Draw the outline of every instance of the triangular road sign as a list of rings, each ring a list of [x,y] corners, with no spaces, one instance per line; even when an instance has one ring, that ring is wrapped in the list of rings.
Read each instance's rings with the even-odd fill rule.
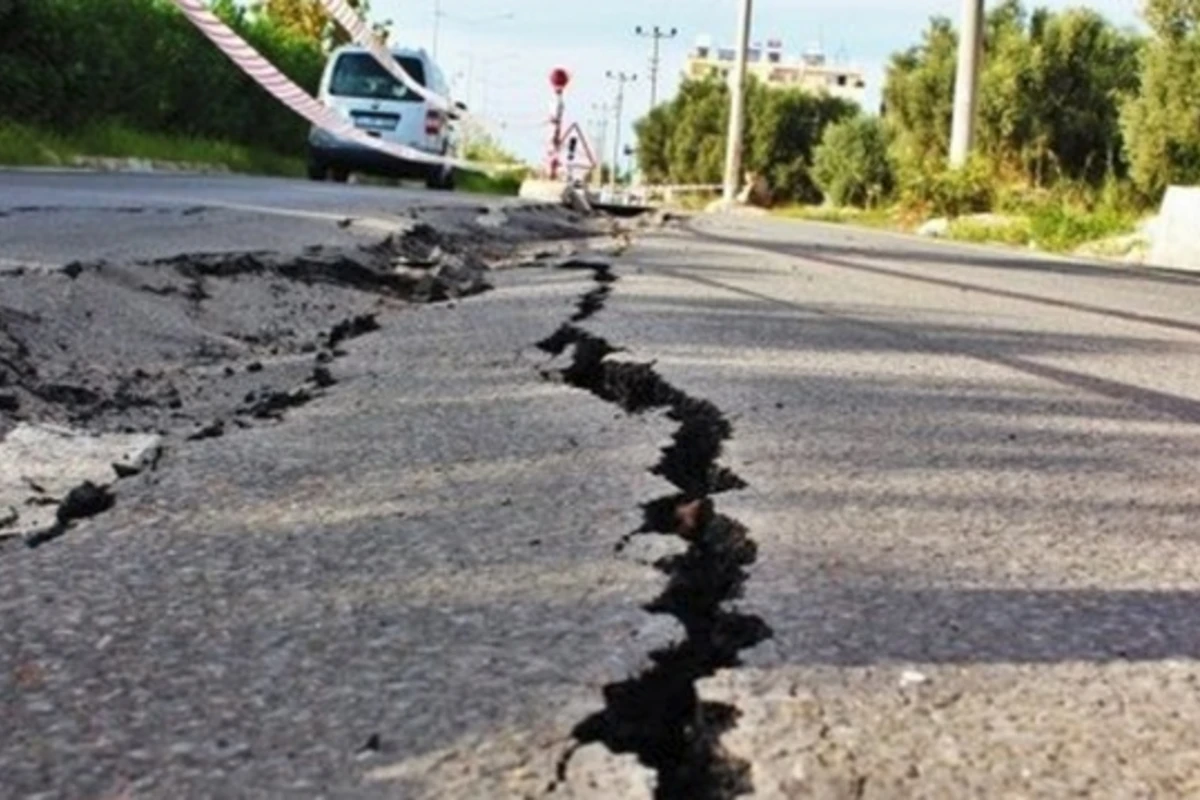
[[[589,142],[577,123],[572,123],[567,129],[561,140],[565,146],[567,155],[565,161],[569,168],[583,168],[587,170],[595,169],[598,163]],[[580,152],[584,157],[583,161],[579,158]]]

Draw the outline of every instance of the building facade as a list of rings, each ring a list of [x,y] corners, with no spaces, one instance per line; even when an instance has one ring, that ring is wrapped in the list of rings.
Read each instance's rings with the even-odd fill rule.
[[[865,99],[866,85],[865,73],[856,67],[830,63],[823,52],[814,48],[797,57],[789,57],[785,54],[781,40],[770,40],[765,45],[753,44],[748,52],[748,72],[768,87],[783,88],[799,88],[812,93],[826,93],[862,105]],[[685,77],[698,80],[710,77],[728,78],[733,69],[736,55],[735,48],[714,47],[709,40],[701,38],[689,53],[685,68]]]

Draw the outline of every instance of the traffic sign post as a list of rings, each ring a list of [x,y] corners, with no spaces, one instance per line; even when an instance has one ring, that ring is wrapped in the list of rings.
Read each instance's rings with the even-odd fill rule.
[[[564,69],[560,67],[554,69],[550,74],[550,83],[555,95],[555,99],[551,117],[552,130],[551,143],[548,162],[548,171],[550,180],[557,180],[560,163],[560,158],[563,140],[562,127],[564,105],[563,100],[563,94],[570,81],[570,74]]]

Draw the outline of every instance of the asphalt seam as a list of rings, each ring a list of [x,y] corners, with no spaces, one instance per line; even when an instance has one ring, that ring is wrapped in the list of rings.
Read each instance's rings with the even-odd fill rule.
[[[676,618],[686,633],[684,640],[649,654],[652,666],[642,673],[604,687],[605,708],[579,723],[572,732],[577,744],[563,756],[550,791],[566,780],[575,747],[598,742],[618,754],[632,754],[657,773],[656,799],[665,800],[724,800],[753,792],[749,763],[728,753],[719,741],[735,725],[740,713],[735,706],[701,701],[695,684],[720,670],[740,666],[739,653],[773,635],[764,620],[725,607],[741,596],[748,568],[757,559],[757,546],[742,523],[715,511],[714,495],[747,487],[742,479],[718,462],[724,443],[732,437],[733,427],[714,403],[691,396],[664,380],[650,364],[610,359],[619,350],[613,344],[577,326],[602,310],[617,279],[607,263],[571,262],[564,268],[591,270],[596,285],[578,298],[574,315],[538,347],[554,357],[572,350],[572,363],[564,369],[543,371],[543,376],[584,390],[634,416],[662,408],[679,426],[651,472],[671,482],[678,491],[643,505],[643,526],[614,546],[619,553],[631,536],[654,534],[675,535],[688,544],[684,553],[659,560],[654,566],[668,577],[666,589],[643,609]]]

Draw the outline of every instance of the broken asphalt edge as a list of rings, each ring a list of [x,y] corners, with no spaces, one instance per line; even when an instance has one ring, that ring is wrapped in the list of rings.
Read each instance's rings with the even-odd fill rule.
[[[616,754],[633,754],[656,775],[655,797],[666,800],[724,800],[753,792],[749,763],[726,752],[720,737],[735,726],[740,712],[733,706],[701,701],[697,684],[719,670],[739,666],[739,653],[773,635],[764,620],[728,609],[725,605],[741,596],[748,568],[757,558],[757,547],[744,525],[716,511],[713,496],[747,486],[738,476],[718,463],[723,443],[732,437],[732,427],[719,408],[708,401],[693,397],[666,381],[648,364],[610,359],[620,348],[578,327],[603,309],[618,278],[605,262],[579,260],[562,264],[558,268],[591,271],[595,286],[580,295],[571,318],[536,346],[555,358],[571,350],[571,363],[563,369],[543,371],[544,378],[562,381],[634,415],[662,408],[679,426],[652,472],[672,483],[679,491],[643,505],[644,525],[616,545],[618,552],[632,535],[665,534],[680,537],[687,545],[687,551],[654,564],[669,579],[663,593],[643,607],[647,612],[675,617],[686,633],[684,640],[649,654],[653,666],[639,674],[604,687],[605,708],[576,725],[573,735],[577,743],[562,756],[550,792],[570,782],[571,759],[580,747],[600,743]]]

